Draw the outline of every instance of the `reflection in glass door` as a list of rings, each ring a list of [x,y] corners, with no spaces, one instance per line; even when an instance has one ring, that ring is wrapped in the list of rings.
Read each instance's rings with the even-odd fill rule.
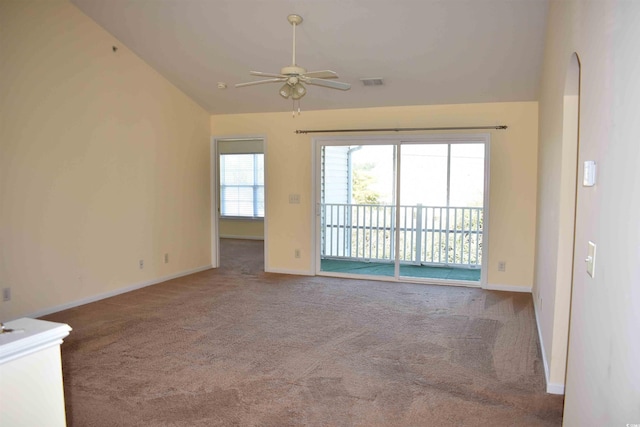
[[[384,276],[395,277],[396,240],[395,236],[396,218],[395,202],[396,186],[396,145],[338,145],[321,147],[320,190],[319,214],[320,218],[320,271],[371,276]]]

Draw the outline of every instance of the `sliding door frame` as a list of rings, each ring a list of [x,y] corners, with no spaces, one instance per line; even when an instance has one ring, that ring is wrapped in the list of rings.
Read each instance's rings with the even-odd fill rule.
[[[312,196],[313,206],[311,210],[311,224],[313,224],[311,236],[313,247],[312,253],[313,261],[313,270],[316,275],[336,277],[397,282],[423,283],[486,288],[487,284],[489,249],[489,222],[490,158],[490,133],[453,133],[449,134],[391,135],[357,136],[338,136],[316,137],[312,138]],[[484,145],[484,180],[482,250],[481,276],[479,285],[473,282],[436,279],[425,279],[400,276],[398,247],[399,239],[400,216],[396,214],[395,233],[394,237],[396,250],[394,254],[395,272],[394,277],[386,276],[360,275],[320,271],[321,237],[320,193],[321,175],[321,150],[323,146],[384,145],[395,145],[394,182],[394,201],[396,210],[400,204],[400,187],[401,155],[402,145],[417,144],[466,144],[475,143]]]

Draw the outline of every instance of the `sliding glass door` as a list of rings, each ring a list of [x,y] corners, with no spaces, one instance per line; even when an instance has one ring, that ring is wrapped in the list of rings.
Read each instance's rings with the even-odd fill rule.
[[[488,174],[488,135],[449,135],[402,139],[380,138],[365,139],[359,138],[329,139],[319,138],[315,141],[316,171],[316,223],[317,273],[341,276],[362,276],[402,280],[473,284],[480,285],[482,277]]]

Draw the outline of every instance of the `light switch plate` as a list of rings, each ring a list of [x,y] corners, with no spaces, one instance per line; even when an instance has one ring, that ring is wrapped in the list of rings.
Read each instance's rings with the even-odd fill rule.
[[[596,254],[596,244],[593,242],[589,241],[588,244],[588,251],[586,260],[585,260],[587,264],[587,272],[589,276],[594,277],[595,270]]]
[[[289,204],[300,204],[300,194],[289,194]]]
[[[583,171],[583,186],[590,187],[595,185],[596,179],[596,161],[585,161]]]

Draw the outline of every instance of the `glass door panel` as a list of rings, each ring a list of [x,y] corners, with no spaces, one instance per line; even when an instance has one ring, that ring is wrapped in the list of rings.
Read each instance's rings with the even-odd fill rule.
[[[466,269],[466,275],[464,280],[480,280],[480,271],[482,264],[482,247],[484,208],[485,148],[484,144],[451,144],[450,175],[450,215],[453,219],[452,236],[453,250],[451,264],[460,269]]]
[[[484,144],[431,143],[427,144],[402,144],[400,163],[400,195],[398,239],[399,243],[399,276],[415,279],[479,282],[482,251],[482,227],[484,191]]]
[[[443,244],[447,238],[446,225],[448,150],[448,144],[404,144],[401,149],[400,198],[400,224],[399,228],[400,248],[400,276],[415,278],[439,278],[441,270],[432,267],[445,263],[446,255]]]
[[[320,148],[320,202],[318,207],[320,219],[320,272],[329,272],[373,276],[395,276],[395,228],[396,224],[395,193],[396,184],[395,179],[396,145],[326,145]]]

